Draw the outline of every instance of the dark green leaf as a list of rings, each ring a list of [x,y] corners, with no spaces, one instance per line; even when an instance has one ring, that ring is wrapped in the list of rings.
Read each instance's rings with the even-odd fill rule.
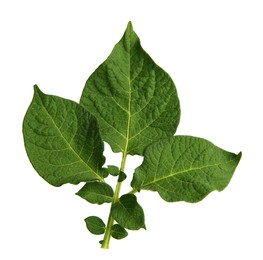
[[[127,177],[127,175],[123,172],[122,171],[119,173],[118,182],[123,182]]]
[[[101,170],[103,178],[104,178],[108,177],[109,173],[107,168],[102,168],[102,170]]]
[[[136,196],[132,194],[126,194],[122,196],[121,196],[118,202],[114,203],[112,208],[112,212],[111,212],[114,219],[123,227],[132,230],[137,230],[141,228],[145,228],[144,215],[144,213],[142,207],[138,204]]]
[[[216,190],[221,191],[227,186],[241,157],[241,152],[237,155],[221,149],[210,142],[200,138],[188,136],[176,136],[165,140],[159,141],[151,145],[146,149],[143,164],[136,169],[132,183],[132,188],[157,191],[164,200],[169,201],[178,201],[197,202],[201,200],[212,191]]]
[[[111,232],[111,236],[116,239],[122,239],[128,236],[128,232],[121,226],[118,224],[116,224],[112,226]]]
[[[116,166],[110,165],[106,168],[108,168],[109,175],[110,174],[113,176],[118,176],[120,171],[118,167]]]
[[[55,186],[59,186],[66,183],[78,184],[80,182],[86,182],[92,180],[103,180],[101,168],[104,163],[105,159],[103,155],[104,146],[100,136],[96,119],[81,106],[75,102],[55,96],[46,95],[40,91],[38,87],[34,86],[34,96],[25,116],[23,123],[23,131],[25,147],[29,158],[34,168],[46,181]]]
[[[103,221],[98,217],[94,216],[90,216],[85,219],[86,225],[88,229],[92,234],[99,235],[104,234],[105,230],[105,225]]]
[[[75,194],[81,197],[91,203],[98,204],[108,203],[112,202],[113,192],[112,188],[107,183],[103,182],[91,182],[87,183]]]
[[[133,30],[132,25],[130,22],[122,38],[115,46],[109,57],[97,69],[89,78],[87,81],[81,97],[80,103],[96,116],[100,125],[101,134],[103,139],[110,144],[114,152],[122,152],[130,154],[142,154],[144,150],[148,145],[157,140],[166,137],[172,136],[176,132],[180,117],[180,107],[176,89],[172,80],[168,74],[156,64],[146,52],[142,48],[137,34]]]

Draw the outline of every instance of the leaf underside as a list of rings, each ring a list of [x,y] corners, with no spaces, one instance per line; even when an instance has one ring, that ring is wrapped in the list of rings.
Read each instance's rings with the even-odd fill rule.
[[[241,153],[237,155],[221,149],[205,139],[188,136],[176,136],[163,140],[159,141],[149,146],[145,152],[145,158],[142,164],[135,171],[131,186],[138,190],[146,190],[157,191],[163,199],[169,202],[182,201],[193,202],[197,202],[201,200],[212,191],[216,190],[221,191],[227,186],[241,157]]]
[[[34,168],[46,181],[55,186],[60,186],[66,183],[78,184],[80,182],[85,182],[93,180],[98,180],[103,181],[103,176],[101,168],[105,161],[103,154],[104,146],[100,136],[96,119],[82,107],[78,104],[72,101],[55,96],[47,95],[41,92],[39,88],[35,86],[33,99],[24,118],[23,125],[23,132],[25,147],[29,158]]]
[[[131,23],[129,23],[123,37],[115,46],[109,57],[102,63],[88,79],[84,88],[81,98],[80,103],[96,116],[100,125],[100,129],[103,140],[110,144],[114,152],[122,152],[126,154],[143,154],[144,149],[153,142],[164,137],[172,136],[175,132],[179,123],[180,115],[180,107],[176,89],[172,80],[168,74],[156,64],[146,52],[141,47],[139,38],[133,30]]]

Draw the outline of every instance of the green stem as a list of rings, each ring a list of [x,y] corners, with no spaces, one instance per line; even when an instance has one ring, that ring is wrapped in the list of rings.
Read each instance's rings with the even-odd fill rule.
[[[133,188],[130,192],[127,193],[129,194],[134,194],[138,192],[138,190]]]
[[[102,243],[101,248],[106,249],[110,248],[109,247],[110,240],[111,236],[111,229],[114,223],[114,220],[111,214],[111,210],[110,211],[107,224],[106,229],[104,236],[103,242]],[[117,182],[111,205],[111,209],[112,208],[113,204],[117,202],[119,198],[120,191],[122,182]],[[124,172],[125,168],[127,153],[123,153],[123,154],[120,171]]]

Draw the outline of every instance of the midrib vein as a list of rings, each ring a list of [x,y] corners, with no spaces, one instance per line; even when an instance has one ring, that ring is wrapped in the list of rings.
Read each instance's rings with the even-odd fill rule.
[[[128,118],[126,134],[126,141],[124,151],[124,156],[128,155],[127,154],[129,141],[130,132],[131,118],[131,46],[129,46],[129,51],[128,60],[129,58],[128,65],[129,74],[128,81],[128,109],[127,114],[128,112]],[[131,45],[130,41],[129,44]],[[130,37],[131,38],[131,34]],[[131,39],[129,40],[131,41]]]
[[[59,133],[61,137],[66,143],[72,152],[78,157],[80,161],[84,163],[86,167],[96,175],[99,179],[99,180],[104,182],[104,179],[87,164],[73,148],[67,140],[61,131],[56,124],[54,120],[44,105],[42,99],[41,99],[43,106],[44,109],[48,116]]]
[[[146,187],[146,186],[156,183],[165,179],[167,179],[175,176],[176,175],[183,173],[189,172],[191,171],[200,170],[211,167],[216,167],[223,164],[227,164],[235,160],[230,160],[225,162],[209,165],[207,165],[200,167],[191,168],[183,170],[176,172],[171,172],[169,175],[158,178],[153,178],[155,179],[147,183],[143,183],[142,187],[143,186]]]

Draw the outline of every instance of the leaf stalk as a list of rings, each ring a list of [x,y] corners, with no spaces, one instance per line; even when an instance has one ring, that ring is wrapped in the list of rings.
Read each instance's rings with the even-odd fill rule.
[[[111,213],[112,206],[119,200],[119,196],[122,182],[119,182],[117,181],[111,205],[111,207],[110,211],[106,228],[103,240],[101,247],[103,249],[109,249],[110,240],[111,236],[111,230],[114,223],[114,220]],[[128,153],[124,152],[122,158],[121,166],[120,168],[120,172],[124,172],[126,162],[127,154]]]

